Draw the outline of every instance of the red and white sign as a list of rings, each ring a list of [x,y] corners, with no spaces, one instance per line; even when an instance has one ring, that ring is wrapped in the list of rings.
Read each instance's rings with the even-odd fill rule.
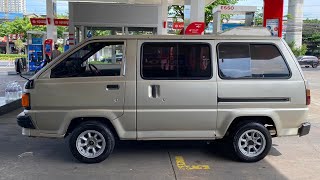
[[[203,22],[194,22],[192,23],[186,28],[185,33],[187,35],[200,35],[204,32],[205,28],[205,23]]]
[[[174,22],[172,28],[175,29],[183,29],[184,27],[184,22]]]
[[[235,9],[235,7],[233,6],[227,5],[223,5],[219,8],[222,10],[225,10],[230,11],[231,9],[231,11]]]
[[[30,18],[31,23],[33,26],[38,25],[46,25],[47,23],[46,22],[46,18]]]
[[[50,18],[30,18],[31,23],[33,26],[40,25],[44,25],[51,24],[52,22]],[[59,26],[69,26],[69,19],[54,19],[54,25]]]
[[[213,14],[217,12],[221,12],[221,14],[244,14],[248,12],[255,12],[257,11],[257,7],[255,6],[241,6],[225,5],[220,5],[218,6],[212,10],[212,12]]]
[[[69,20],[67,19],[54,19],[54,25],[59,26],[69,26]]]
[[[279,19],[267,19],[266,22],[266,26],[267,28],[270,32],[272,36],[279,36]]]

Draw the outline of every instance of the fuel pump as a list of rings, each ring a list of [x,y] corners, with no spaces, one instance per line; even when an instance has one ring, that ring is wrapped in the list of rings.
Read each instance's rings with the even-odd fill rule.
[[[45,32],[37,31],[29,31],[27,32],[28,42],[28,50],[27,55],[28,55],[27,59],[28,71],[35,71],[42,61],[44,56],[43,47],[43,40],[45,36]]]
[[[49,56],[47,57],[51,57],[51,55],[53,50],[52,46],[53,48],[53,39],[46,39],[44,42],[44,54],[47,55]]]

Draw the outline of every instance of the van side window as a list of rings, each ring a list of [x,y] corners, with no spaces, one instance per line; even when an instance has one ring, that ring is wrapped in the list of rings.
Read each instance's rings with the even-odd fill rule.
[[[291,74],[285,61],[285,60],[278,49],[275,45],[267,44],[260,44],[238,43],[222,43],[218,45],[219,69],[219,76],[223,79],[232,79],[245,78],[250,79],[277,78],[289,78]]]
[[[57,78],[80,77],[103,76],[120,76],[121,72],[122,62],[122,58],[124,43],[122,42],[95,42],[88,44],[83,47],[62,61],[52,69],[51,74],[51,78]]]
[[[144,43],[142,47],[141,59],[142,63],[141,74],[144,79],[169,79],[173,80],[188,79],[211,79],[212,75],[211,56],[210,49],[210,45],[202,43]]]

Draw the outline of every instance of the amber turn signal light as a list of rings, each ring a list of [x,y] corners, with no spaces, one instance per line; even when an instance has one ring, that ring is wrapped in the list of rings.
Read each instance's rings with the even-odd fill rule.
[[[22,106],[25,108],[29,108],[30,106],[30,94],[26,93],[22,95]]]
[[[311,103],[311,93],[310,89],[306,89],[306,105],[310,105]]]

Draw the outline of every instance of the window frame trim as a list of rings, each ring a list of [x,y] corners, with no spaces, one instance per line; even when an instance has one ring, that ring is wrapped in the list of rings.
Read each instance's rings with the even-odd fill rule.
[[[213,65],[213,61],[214,59],[212,47],[211,43],[207,42],[190,42],[192,41],[184,42],[179,41],[173,42],[172,41],[166,42],[159,42],[157,41],[153,42],[149,41],[151,42],[143,42],[140,47],[140,75],[141,79],[146,80],[166,80],[175,81],[180,80],[184,81],[189,80],[203,80],[203,81],[207,80],[211,80],[213,77],[213,70],[214,72]],[[179,78],[175,77],[171,78],[165,77],[144,77],[143,72],[143,49],[146,44],[183,44],[181,43],[190,44],[207,45],[209,48],[209,55],[211,63],[210,64],[211,71],[210,73],[210,77],[203,78],[201,77],[191,77]]]
[[[292,72],[287,60],[277,44],[273,43],[261,42],[224,42],[220,42],[216,44],[217,62],[217,67],[218,75],[221,80],[281,80],[285,79],[287,80],[292,78]],[[248,77],[234,78],[230,78],[221,76],[220,69],[219,58],[220,60],[219,51],[219,46],[222,44],[247,44],[249,47],[250,52],[250,57],[251,59],[251,54],[250,45],[271,45],[277,48],[278,51],[282,57],[289,72],[289,76],[287,77]]]
[[[51,66],[49,62],[49,64],[50,66],[42,73],[41,73],[39,77],[43,74],[46,74],[46,72],[49,72],[49,78],[47,79],[69,79],[84,78],[88,79],[89,78],[120,78],[125,77],[124,68],[127,67],[123,64],[127,62],[126,61],[122,61],[125,62],[121,64],[120,75],[118,76],[96,76],[78,77],[69,77],[55,78],[51,77],[52,71],[55,67],[67,58],[74,54],[76,52],[80,50],[87,45],[93,43],[99,42],[103,42],[107,43],[110,42],[114,42],[123,43],[124,48],[125,52],[122,54],[126,54],[127,49],[127,44],[126,40],[109,40],[95,39],[93,40],[89,40],[85,42],[81,43],[77,45],[72,49],[69,50],[62,54],[61,58],[59,58],[56,62],[52,62],[51,61]]]

